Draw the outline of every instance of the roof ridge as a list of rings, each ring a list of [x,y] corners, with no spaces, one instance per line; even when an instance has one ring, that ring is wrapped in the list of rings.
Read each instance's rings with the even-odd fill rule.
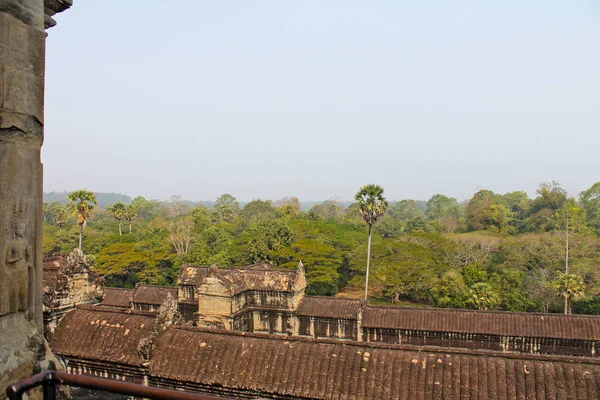
[[[500,351],[472,349],[466,349],[450,347],[419,345],[397,344],[392,344],[377,342],[365,342],[334,339],[312,338],[297,336],[277,335],[273,334],[230,331],[210,328],[183,326],[180,325],[171,327],[164,332],[171,330],[181,330],[193,332],[200,332],[218,335],[223,335],[252,338],[266,340],[277,340],[287,342],[301,342],[306,343],[329,344],[340,346],[348,346],[377,349],[385,349],[403,351],[409,351],[423,353],[440,353],[460,355],[482,356],[537,361],[555,361],[582,364],[600,365],[600,359],[591,357],[537,354],[504,352]]]
[[[104,306],[100,304],[96,305],[86,305],[82,304],[76,306],[76,310],[81,310],[97,312],[105,312],[117,314],[137,315],[141,316],[156,317],[157,313],[153,312],[138,310],[127,309]]]
[[[367,305],[365,309],[399,310],[412,311],[430,311],[437,312],[456,313],[461,312],[477,314],[489,314],[512,315],[521,315],[544,316],[558,317],[577,318],[583,318],[600,319],[600,315],[582,314],[543,313],[541,312],[519,312],[495,310],[484,310],[464,309],[452,308],[430,307],[411,307],[405,306],[383,305]]]

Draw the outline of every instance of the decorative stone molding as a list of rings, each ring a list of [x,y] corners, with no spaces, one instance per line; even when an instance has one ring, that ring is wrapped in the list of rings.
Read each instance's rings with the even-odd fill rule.
[[[44,10],[45,14],[44,19],[44,23],[45,29],[51,28],[56,25],[56,21],[52,18],[55,14],[60,13],[70,8],[73,4],[73,0],[44,0]]]

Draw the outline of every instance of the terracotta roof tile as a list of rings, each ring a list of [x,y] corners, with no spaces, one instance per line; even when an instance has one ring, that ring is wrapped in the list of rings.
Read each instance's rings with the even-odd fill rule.
[[[527,399],[555,398],[560,399],[597,399],[597,388],[600,381],[600,365],[595,359],[577,360],[565,357],[521,356],[496,353],[458,351],[449,349],[413,348],[330,341],[305,340],[256,335],[245,335],[193,329],[171,329],[159,334],[150,370],[152,377],[214,386],[228,390],[247,390],[268,397],[273,395],[319,399],[411,399],[415,398],[454,399],[522,398]]]
[[[304,296],[297,309],[297,314],[300,316],[308,316],[328,318],[357,319],[358,312],[361,307],[361,300],[339,298],[320,296]]]
[[[227,285],[231,288],[234,294],[249,290],[268,291],[293,292],[298,275],[296,271],[290,271],[267,269],[262,265],[255,265],[243,268],[219,268],[200,266],[184,265],[179,272],[178,285],[201,285],[204,279],[214,273]]]
[[[130,305],[133,292],[133,289],[111,288],[104,288],[104,296],[101,302],[101,305],[108,306],[117,307],[130,308]]]
[[[600,316],[527,313],[493,312],[469,310],[435,309],[388,307],[365,307],[362,318],[362,326],[368,328],[384,328],[426,331],[500,335],[505,336],[517,336],[591,340],[600,340]]]
[[[178,288],[172,287],[157,286],[153,285],[139,284],[133,291],[132,299],[134,303],[140,303],[158,305],[162,305],[170,292],[173,299],[177,299],[178,295]]]
[[[57,327],[50,344],[53,352],[60,355],[113,362],[129,365],[140,365],[141,361],[137,349],[141,339],[150,336],[154,326],[155,316],[149,313],[137,312],[125,312],[121,310],[111,310],[97,306],[95,307],[81,307],[66,314]]]

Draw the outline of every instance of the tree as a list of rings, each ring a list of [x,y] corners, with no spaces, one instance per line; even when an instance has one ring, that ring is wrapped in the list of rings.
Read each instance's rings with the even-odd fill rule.
[[[455,198],[451,198],[441,194],[435,194],[427,202],[427,209],[425,212],[425,216],[431,221],[437,222],[440,231],[452,232],[456,229],[459,213],[459,208],[457,200]]]
[[[60,228],[61,230],[63,225],[67,222],[70,213],[68,207],[58,202],[53,202],[49,208],[49,213],[51,217],[51,222]]]
[[[363,220],[368,226],[367,262],[365,284],[365,301],[367,301],[368,294],[369,272],[370,262],[371,240],[372,227],[379,218],[384,215],[389,204],[383,196],[383,188],[374,184],[370,184],[361,187],[359,191],[355,194],[355,199],[358,204],[360,214]]]
[[[126,207],[122,202],[117,202],[112,205],[107,207],[107,211],[109,212],[111,216],[117,220],[119,227],[119,235],[122,236],[122,221],[124,218]]]
[[[527,193],[523,191],[515,191],[500,196],[498,201],[503,205],[512,213],[513,219],[511,222],[516,231],[517,232],[521,232],[523,228],[523,222],[527,215],[528,214],[531,201],[528,197]]]
[[[277,209],[279,214],[287,219],[296,217],[300,214],[301,206],[299,199],[296,197],[285,197],[281,199],[274,202],[274,205]]]
[[[562,207],[567,200],[567,194],[565,190],[561,188],[557,182],[553,181],[549,183],[542,183],[537,191],[538,195],[531,203],[528,216],[524,222],[524,229],[530,232],[545,232],[551,229],[548,223],[554,213]]]
[[[265,220],[272,220],[276,218],[277,214],[277,210],[272,205],[270,201],[266,200],[255,199],[248,203],[239,213],[237,228],[238,232],[242,231],[249,225]]]
[[[137,211],[137,215],[139,218],[149,220],[161,214],[160,210],[161,206],[160,202],[156,200],[148,200],[141,196],[137,196],[130,204],[135,207]]]
[[[43,202],[43,208],[42,206],[43,216],[43,221],[46,222],[47,220],[51,219],[50,214],[50,206],[48,202]]]
[[[475,309],[484,310],[492,310],[496,308],[500,303],[500,298],[497,292],[493,288],[490,284],[484,282],[480,282],[472,285],[469,292],[469,298],[467,299],[467,303],[473,305]]]
[[[229,194],[223,194],[216,200],[214,209],[211,215],[211,219],[213,223],[226,222],[233,222],[235,216],[239,213],[240,209],[239,204],[236,199],[236,198]]]
[[[76,216],[79,227],[79,250],[82,250],[82,239],[83,229],[91,215],[92,211],[97,204],[96,197],[94,193],[84,189],[80,189],[72,192],[67,195],[67,199],[70,201],[69,206],[74,216]]]
[[[232,261],[236,264],[248,264],[263,260],[273,260],[273,252],[293,243],[296,239],[294,234],[289,228],[286,223],[281,220],[261,220],[261,221],[251,224],[236,238],[235,245],[236,250],[232,255]]]
[[[468,228],[473,231],[482,230],[490,230],[498,232],[504,232],[508,230],[510,219],[510,211],[503,205],[499,203],[499,199],[492,191],[486,190],[479,190],[470,200],[466,208],[466,216]]]
[[[549,226],[557,230],[565,240],[565,273],[569,274],[569,263],[570,237],[576,232],[584,232],[588,231],[586,224],[586,220],[585,211],[577,205],[573,199],[569,199],[563,203],[562,207],[554,213],[549,223]]]
[[[193,219],[189,217],[185,217],[181,218],[177,218],[167,223],[167,228],[170,240],[178,256],[182,257],[187,254],[191,246],[194,223]]]
[[[587,222],[590,227],[595,230],[598,235],[600,235],[600,182],[596,182],[592,187],[580,193],[581,204],[586,212]]]
[[[389,238],[396,237],[404,233],[408,233],[409,223],[422,217],[422,213],[414,200],[402,200],[391,205],[388,209],[385,215],[381,218],[377,227],[377,232],[385,238]]]
[[[230,194],[223,194],[216,200],[215,205],[215,209],[219,209],[224,207],[228,207],[236,214],[239,212],[240,208],[239,203],[235,197]]]
[[[137,216],[137,209],[134,204],[127,206],[125,206],[124,214],[123,215],[124,219],[128,222],[129,226],[129,233],[132,233],[132,222]]]
[[[323,202],[324,203],[314,205],[308,213],[314,217],[311,219],[321,219],[332,220],[342,215],[344,211],[342,206],[334,199],[330,199]]]
[[[560,273],[557,278],[553,283],[554,288],[558,291],[559,295],[562,295],[564,299],[564,314],[571,314],[571,300],[574,298],[584,297],[584,290],[585,286],[582,278],[578,275],[566,273]]]
[[[166,217],[171,218],[176,218],[183,213],[184,207],[182,203],[182,197],[179,195],[172,195],[164,204],[166,211]]]

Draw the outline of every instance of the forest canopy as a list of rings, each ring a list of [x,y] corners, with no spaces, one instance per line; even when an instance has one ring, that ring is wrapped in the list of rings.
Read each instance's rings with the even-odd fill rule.
[[[534,199],[519,191],[501,194],[481,189],[465,202],[437,193],[426,202],[408,199],[392,202],[373,226],[369,299],[373,303],[401,303],[410,305],[517,311],[600,313],[600,181],[573,199],[555,182],[541,184]],[[196,204],[184,201],[177,195],[163,202],[137,197],[131,200],[122,195],[115,196],[110,204],[100,197],[83,230],[82,248],[110,286],[131,287],[142,281],[150,284],[173,285],[181,264],[241,266],[267,259],[280,269],[293,269],[301,259],[306,269],[309,294],[354,296],[360,298],[365,281],[367,249],[367,228],[356,204],[328,200],[305,209],[296,197],[289,197],[272,201],[259,199],[243,204],[229,194],[224,194],[213,202]],[[77,246],[80,227],[66,205],[54,197],[44,205],[44,253],[67,252]]]

